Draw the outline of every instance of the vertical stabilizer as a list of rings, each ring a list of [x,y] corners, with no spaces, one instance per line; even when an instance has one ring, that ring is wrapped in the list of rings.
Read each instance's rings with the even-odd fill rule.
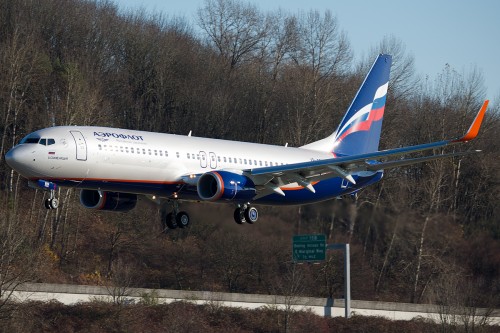
[[[380,54],[376,60],[365,79],[336,131],[328,137],[304,146],[301,148],[334,153],[333,154],[338,156],[353,155],[378,151],[380,137],[387,93],[392,56],[388,55]]]

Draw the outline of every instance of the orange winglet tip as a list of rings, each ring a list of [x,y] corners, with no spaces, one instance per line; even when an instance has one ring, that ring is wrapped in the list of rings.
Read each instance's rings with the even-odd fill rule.
[[[489,101],[490,100],[485,100],[480,110],[476,116],[472,124],[465,135],[461,138],[455,140],[452,142],[466,142],[475,139],[478,134],[480,128],[487,108]]]

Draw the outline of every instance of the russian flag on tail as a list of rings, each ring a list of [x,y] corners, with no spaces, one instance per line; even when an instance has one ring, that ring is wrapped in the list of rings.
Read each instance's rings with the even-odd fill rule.
[[[392,60],[391,56],[380,54],[376,60],[356,95],[338,128],[334,135],[334,140],[333,153],[340,156],[360,154],[378,151],[380,137],[385,106],[388,87],[389,77]]]

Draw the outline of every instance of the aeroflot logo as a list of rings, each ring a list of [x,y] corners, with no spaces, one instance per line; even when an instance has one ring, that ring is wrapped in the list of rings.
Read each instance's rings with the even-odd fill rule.
[[[111,137],[121,139],[126,139],[139,141],[143,141],[143,137],[141,136],[125,134],[118,133],[104,132],[94,132],[94,137],[107,138]]]

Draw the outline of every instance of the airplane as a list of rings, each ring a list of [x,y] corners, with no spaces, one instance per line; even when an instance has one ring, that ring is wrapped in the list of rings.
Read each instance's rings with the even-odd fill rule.
[[[298,147],[280,146],[196,137],[159,133],[104,127],[82,126],[59,126],[41,129],[27,135],[4,156],[7,164],[21,175],[29,180],[29,185],[49,192],[49,198],[44,201],[47,209],[56,209],[60,205],[55,195],[57,186],[80,189],[80,203],[86,208],[108,211],[129,211],[135,207],[139,196],[143,196],[171,210],[161,221],[170,229],[187,227],[190,223],[189,214],[179,209],[179,203],[183,201],[225,203],[235,204],[234,218],[237,223],[255,223],[260,215],[255,205],[298,205],[317,202],[357,193],[361,189],[382,180],[384,170],[478,151],[466,151],[447,153],[436,153],[436,149],[472,140],[477,136],[489,101],[485,101],[469,129],[463,137],[418,145],[379,151],[379,143],[388,87],[392,56],[379,54],[350,105],[338,128],[326,138]],[[409,158],[405,155],[435,149],[431,155]]]

